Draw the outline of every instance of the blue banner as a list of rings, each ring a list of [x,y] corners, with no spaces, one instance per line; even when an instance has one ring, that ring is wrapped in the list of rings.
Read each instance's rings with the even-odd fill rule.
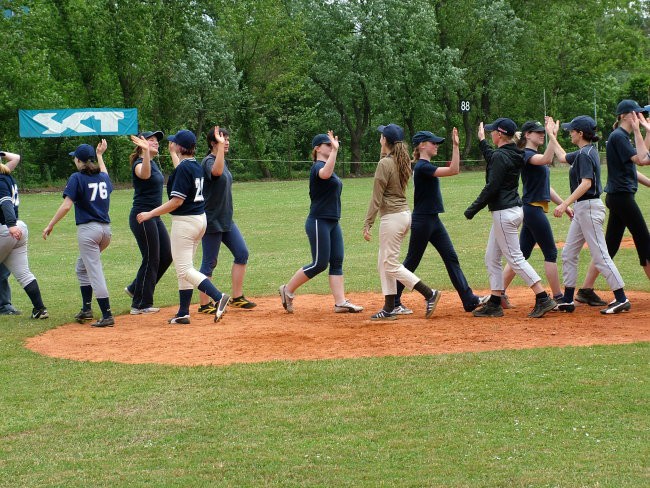
[[[138,122],[137,109],[99,108],[84,108],[78,109],[26,110],[19,110],[19,132],[22,138],[65,137],[103,135],[126,135],[138,133]]]

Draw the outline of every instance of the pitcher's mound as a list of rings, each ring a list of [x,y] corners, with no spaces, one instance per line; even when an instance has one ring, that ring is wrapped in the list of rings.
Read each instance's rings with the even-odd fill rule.
[[[579,346],[650,341],[650,293],[628,292],[632,307],[631,312],[610,316],[601,315],[598,308],[579,304],[573,314],[551,312],[541,319],[526,318],[535,300],[532,292],[526,288],[508,290],[510,300],[517,308],[506,310],[503,318],[476,318],[462,310],[457,293],[445,290],[432,318],[424,319],[424,303],[418,293],[405,294],[404,303],[414,311],[414,315],[400,316],[397,321],[375,322],[368,319],[384,304],[382,295],[367,293],[348,293],[349,300],[366,308],[360,314],[334,314],[332,296],[297,294],[294,302],[295,314],[286,314],[278,296],[252,297],[259,305],[251,311],[230,308],[219,323],[214,324],[211,316],[199,314],[193,305],[190,325],[168,325],[167,320],[176,312],[176,307],[164,309],[158,314],[117,317],[114,328],[96,329],[87,325],[67,324],[27,340],[27,347],[36,352],[54,357],[86,361],[110,361],[135,364],[150,363],[181,365],[220,365],[278,360],[305,360],[386,356],[402,356],[542,347]],[[611,291],[599,293],[607,301],[611,300]]]

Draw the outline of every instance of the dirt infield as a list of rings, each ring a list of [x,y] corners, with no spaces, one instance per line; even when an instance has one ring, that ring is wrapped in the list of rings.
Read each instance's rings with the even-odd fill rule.
[[[160,313],[146,316],[119,316],[113,328],[95,329],[87,325],[67,324],[26,340],[28,349],[48,356],[84,361],[110,361],[135,364],[150,363],[181,365],[221,365],[279,360],[305,360],[386,356],[402,356],[542,347],[581,346],[600,344],[622,344],[650,340],[650,293],[628,292],[633,307],[630,312],[615,316],[602,316],[597,308],[580,305],[573,314],[551,313],[539,320],[525,317],[532,307],[533,298],[531,290],[521,288],[509,290],[509,295],[516,308],[506,311],[504,318],[478,319],[463,311],[457,295],[451,291],[444,292],[434,316],[427,321],[423,316],[423,300],[415,293],[405,294],[404,303],[416,311],[413,315],[400,317],[397,321],[376,323],[369,320],[370,315],[381,307],[384,299],[379,294],[349,293],[349,299],[367,308],[361,314],[334,314],[331,296],[296,295],[294,314],[287,314],[283,309],[278,296],[254,297],[259,306],[251,311],[230,309],[219,324],[212,323],[212,316],[196,314],[196,304],[192,308],[192,324],[183,326],[167,324],[166,319],[173,315],[175,308],[164,309]],[[611,292],[602,292],[601,296],[609,301]]]

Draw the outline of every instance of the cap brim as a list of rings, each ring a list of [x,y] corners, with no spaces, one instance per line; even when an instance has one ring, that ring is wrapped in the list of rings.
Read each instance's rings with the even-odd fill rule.
[[[496,128],[497,127],[493,124],[488,124],[484,126],[484,130],[490,131],[494,131]]]
[[[167,140],[171,142],[175,142],[175,136],[173,135],[171,135],[167,137]]]
[[[75,157],[75,152],[73,152],[75,151],[71,152],[70,151],[69,156]]]
[[[160,141],[164,138],[164,133],[161,131],[154,131],[152,135],[149,137],[151,137],[155,136],[159,142]]]
[[[562,129],[565,130],[571,130],[572,128],[572,124],[570,123],[562,123],[561,126]]]
[[[383,134],[384,130],[387,127],[384,125],[380,125],[377,127],[377,131]]]
[[[430,141],[436,144],[440,144],[444,143],[445,139],[446,138],[437,137],[435,137]]]

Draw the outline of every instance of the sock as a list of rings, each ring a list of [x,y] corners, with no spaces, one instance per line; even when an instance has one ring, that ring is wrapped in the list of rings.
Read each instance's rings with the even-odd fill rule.
[[[558,295],[553,295],[553,299],[557,301],[558,300],[559,300],[563,299],[564,295],[561,293],[556,294]]]
[[[498,295],[491,294],[489,301],[491,303],[494,305],[502,306],[501,305],[501,297],[502,296]]]
[[[86,285],[84,286],[80,286],[81,293],[82,299],[82,310],[87,311],[91,310],[92,303],[92,299],[93,291],[91,285]]]
[[[391,312],[394,310],[395,306],[395,299],[396,295],[385,295],[385,303],[383,309],[383,310],[387,312]]]
[[[564,301],[567,303],[571,303],[574,299],[575,287],[565,287],[564,297]]]
[[[45,308],[42,299],[40,290],[36,278],[28,284],[28,285],[24,287],[25,292],[27,293],[32,303],[34,308],[39,309]]]
[[[202,292],[209,296],[217,303],[219,302],[223,294],[218,290],[210,280],[206,278],[199,284],[197,288]]]
[[[546,291],[542,291],[542,292],[536,294],[536,302],[540,302],[548,298],[549,297]]]
[[[621,288],[613,291],[614,295],[616,299],[619,303],[624,303],[627,299],[623,288]]]
[[[179,308],[177,313],[177,317],[181,317],[189,314],[189,308],[191,303],[193,292],[193,288],[191,289],[179,290]]]
[[[433,292],[430,287],[429,287],[421,281],[420,281],[414,286],[414,290],[418,291],[419,293],[423,295],[424,298],[428,300],[429,299],[433,296]]]
[[[102,313],[102,317],[105,318],[112,316],[112,313],[110,307],[109,298],[107,297],[105,298],[97,298],[97,301],[99,305],[100,309]]]

